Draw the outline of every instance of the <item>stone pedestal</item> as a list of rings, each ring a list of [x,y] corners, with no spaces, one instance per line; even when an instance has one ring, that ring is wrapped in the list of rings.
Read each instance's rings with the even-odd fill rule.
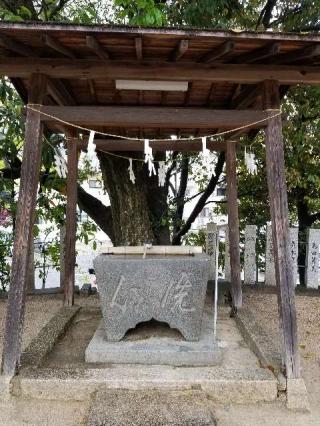
[[[151,324],[147,324],[126,335],[124,339],[118,342],[111,342],[106,340],[104,321],[101,322],[86,350],[85,355],[86,362],[94,363],[125,364],[161,365],[184,366],[204,366],[221,365],[223,358],[223,349],[219,347],[217,343],[214,343],[213,328],[213,312],[211,308],[204,312],[199,342],[186,342],[176,330],[172,330],[160,325],[157,327]]]
[[[160,256],[147,255],[145,259],[138,255],[114,255],[100,255],[93,261],[96,274],[107,341],[119,341],[129,329],[133,328],[139,323],[154,320],[168,323],[170,327],[178,329],[187,341],[198,341],[200,336],[205,297],[208,278],[209,258],[206,254],[200,254],[173,256]]]
[[[245,241],[244,264],[244,283],[247,284],[254,285],[256,282],[256,241],[257,225],[247,225],[245,229]]]

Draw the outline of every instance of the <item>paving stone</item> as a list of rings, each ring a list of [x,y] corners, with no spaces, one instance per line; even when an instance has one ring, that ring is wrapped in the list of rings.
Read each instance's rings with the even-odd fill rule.
[[[199,391],[179,392],[161,392],[148,390],[147,392],[137,392],[98,391],[91,405],[86,426],[178,426],[212,426],[216,425],[213,415],[209,408],[210,404],[204,393]]]
[[[302,379],[287,379],[287,408],[292,410],[299,411],[303,411],[310,412],[310,407],[309,403],[308,396],[304,380]]]

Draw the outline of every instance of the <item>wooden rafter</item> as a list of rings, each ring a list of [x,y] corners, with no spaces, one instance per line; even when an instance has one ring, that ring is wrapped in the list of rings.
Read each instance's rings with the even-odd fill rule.
[[[49,35],[44,35],[43,37],[43,41],[45,45],[67,57],[74,59],[76,58],[76,57],[72,50],[68,48],[61,43],[53,37]]]
[[[193,82],[190,82],[188,85],[188,89],[185,94],[184,102],[184,106],[188,106],[189,105],[192,92],[193,86]]]
[[[231,106],[233,108],[246,108],[252,105],[253,103],[256,99],[261,93],[261,86],[259,85],[250,85],[240,90],[240,92],[232,99]]]
[[[143,59],[143,44],[142,37],[135,37],[135,44],[136,56],[138,61],[142,61]]]
[[[183,40],[180,40],[176,47],[174,49],[171,55],[170,56],[170,60],[174,62],[175,62],[182,58],[182,57],[188,49],[189,47],[189,40],[181,39]]]
[[[75,102],[73,97],[70,92],[69,88],[67,88],[66,84],[60,80],[56,79],[52,79],[48,81],[47,86],[48,94],[52,95],[51,96],[58,105],[75,105]]]
[[[163,91],[161,93],[161,105],[165,105],[167,99],[168,93],[169,92]]]
[[[98,102],[97,94],[94,81],[90,79],[88,79],[88,82],[90,93],[91,94],[93,99],[95,103],[99,103]]]
[[[280,43],[271,43],[259,48],[252,51],[238,56],[231,62],[235,63],[251,63],[263,60],[272,57],[280,52]]]
[[[210,89],[207,97],[206,104],[209,107],[210,106],[212,102],[212,98],[214,93],[215,88],[215,84],[213,82],[210,87]]]
[[[2,34],[0,36],[0,45],[7,50],[12,51],[22,56],[29,57],[33,57],[38,56],[36,50],[28,46],[23,43],[12,38],[10,38]]]
[[[141,90],[139,90],[138,93],[138,103],[139,105],[143,105],[144,99],[144,92]]]
[[[223,43],[217,47],[211,50],[201,57],[200,61],[198,62],[211,63],[221,58],[229,53],[234,49],[235,45],[234,41],[230,40],[228,40]]]
[[[95,37],[91,35],[87,35],[86,38],[86,43],[87,45],[100,59],[105,60],[109,60],[110,58],[110,56],[106,49],[103,47],[101,45]]]
[[[285,53],[282,54],[272,59],[272,63],[276,64],[289,63],[296,62],[301,60],[308,59],[314,57],[320,56],[320,44],[315,44],[317,45],[310,45],[304,48]]]

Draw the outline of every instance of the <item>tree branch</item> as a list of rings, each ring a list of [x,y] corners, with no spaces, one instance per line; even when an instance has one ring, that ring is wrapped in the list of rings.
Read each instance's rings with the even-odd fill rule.
[[[93,196],[89,194],[78,184],[78,205],[80,209],[87,213],[90,218],[108,235],[112,242],[114,241],[113,221],[112,220],[111,207],[106,207],[103,203]],[[8,179],[19,179],[21,175],[21,162],[17,157],[11,167],[4,168],[0,170],[0,174],[3,178]],[[44,185],[49,176],[49,173],[42,173],[40,176],[40,181],[41,185]]]
[[[199,199],[191,214],[182,227],[177,233],[173,235],[172,241],[172,245],[180,245],[182,236],[186,234],[190,229],[192,224],[199,214],[203,208],[208,199],[213,192],[216,186],[224,167],[225,159],[225,152],[220,152],[217,163],[215,167],[215,174],[211,178],[209,182],[207,187]]]
[[[87,213],[90,217],[109,237],[114,244],[114,237],[113,222],[111,210],[110,206],[106,206],[99,200],[85,191],[79,184],[77,188],[78,196],[78,205],[80,209]]]
[[[173,233],[176,234],[180,230],[180,226],[183,215],[184,208],[185,202],[185,195],[187,187],[189,172],[189,158],[183,155],[181,167],[180,183],[176,199],[176,211],[174,217],[173,229]]]

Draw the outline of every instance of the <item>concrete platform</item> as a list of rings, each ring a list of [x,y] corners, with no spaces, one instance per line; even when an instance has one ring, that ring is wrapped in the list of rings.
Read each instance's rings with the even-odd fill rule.
[[[111,342],[106,340],[104,325],[102,320],[85,352],[85,360],[89,363],[137,364],[152,365],[195,366],[210,366],[221,365],[223,358],[223,349],[213,342],[213,313],[209,310],[205,310],[203,317],[200,340],[196,342],[185,341],[181,335],[177,332],[170,336],[157,334],[156,329],[154,334],[150,334],[146,336],[142,328],[135,330],[135,336],[134,340],[123,340],[119,342]]]

